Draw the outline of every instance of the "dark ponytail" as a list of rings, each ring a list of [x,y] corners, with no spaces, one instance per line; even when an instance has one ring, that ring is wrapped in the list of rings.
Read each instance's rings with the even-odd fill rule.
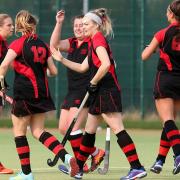
[[[176,37],[175,35],[176,41],[178,41],[179,43],[180,39],[180,0],[174,0],[169,6],[170,11],[175,15],[175,19],[179,22],[179,26],[177,30]]]
[[[169,6],[170,10],[173,12],[179,22],[180,18],[180,0],[174,0]]]

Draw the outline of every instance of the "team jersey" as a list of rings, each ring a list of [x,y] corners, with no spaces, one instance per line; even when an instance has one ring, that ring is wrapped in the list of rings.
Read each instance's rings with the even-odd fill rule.
[[[50,96],[49,92],[47,76],[46,77],[47,64],[47,60],[50,55],[50,53],[49,49],[45,43],[34,34],[35,35],[25,35],[16,40],[12,42],[9,48],[16,52],[17,56],[13,63],[14,71],[15,69],[14,90],[14,99],[31,99],[36,98],[34,99],[43,98],[47,98]]]
[[[106,49],[109,56],[110,62],[111,63],[110,67],[108,71],[102,79],[97,83],[101,86],[100,87],[107,89],[111,88],[116,87],[120,90],[120,86],[118,82],[117,77],[115,70],[115,63],[113,59],[111,50],[107,42],[107,41],[101,32],[97,32],[93,37],[91,41],[91,43],[89,43],[90,49],[88,57],[88,61],[91,73],[91,80],[97,72],[100,66],[101,66],[101,62],[96,53],[96,48],[100,46],[104,47]]]
[[[160,57],[158,65],[158,70],[161,71],[167,71],[176,72],[180,72],[180,38],[178,41],[176,37],[176,36],[178,32],[178,27],[179,29],[180,24],[176,23],[173,23],[166,28],[159,31],[155,34],[155,37],[159,43],[160,55]]]
[[[67,59],[68,59],[74,62],[79,63],[81,64],[88,54],[88,43],[89,39],[85,39],[82,44],[78,47],[78,43],[76,38],[69,38],[70,47],[68,51]],[[67,73],[68,85],[68,89],[69,91],[73,90],[77,90],[86,88],[88,81],[89,83],[89,78],[90,72],[88,71],[84,73],[79,73],[72,70],[68,68],[67,69]]]
[[[7,41],[3,39],[1,35],[0,36],[0,64],[1,64],[7,52],[8,48]]]

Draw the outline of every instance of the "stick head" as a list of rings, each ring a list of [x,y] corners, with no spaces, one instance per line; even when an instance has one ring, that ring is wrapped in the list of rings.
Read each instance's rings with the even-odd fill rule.
[[[108,174],[107,173],[109,169],[109,167],[106,167],[106,166],[102,168],[98,168],[98,173],[102,175]]]

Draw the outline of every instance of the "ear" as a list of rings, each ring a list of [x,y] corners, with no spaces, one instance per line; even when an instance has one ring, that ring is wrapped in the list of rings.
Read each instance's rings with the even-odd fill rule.
[[[173,12],[170,12],[170,18],[175,18],[175,16]]]
[[[96,28],[99,29],[100,28],[99,24],[96,23]]]

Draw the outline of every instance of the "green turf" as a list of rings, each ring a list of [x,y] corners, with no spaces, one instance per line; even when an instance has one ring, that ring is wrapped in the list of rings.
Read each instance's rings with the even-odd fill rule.
[[[159,142],[160,131],[156,130],[155,131],[151,130],[141,130],[135,129],[137,130],[128,130],[129,134],[131,135],[133,139],[136,144],[137,150],[138,150],[140,159],[148,172],[148,176],[144,179],[151,180],[159,180],[157,179],[166,180],[174,180],[180,179],[180,174],[175,176],[172,173],[173,163],[172,152],[170,152],[165,165],[163,171],[160,175],[156,175],[149,171],[149,167],[151,166],[155,159]],[[37,141],[33,139],[31,135],[28,134],[28,137],[31,148],[31,157],[32,169],[36,180],[64,180],[73,179],[68,176],[64,175],[57,170],[57,167],[50,168],[46,163],[47,157],[53,157],[53,154],[45,148]],[[116,143],[116,138],[112,133],[111,140],[110,171],[105,175],[100,175],[96,172],[83,176],[83,180],[119,180],[119,178],[127,173],[129,169],[128,163],[124,155]],[[10,129],[0,129],[0,155],[1,153],[0,160],[8,167],[13,168],[17,172],[20,167],[18,158],[16,152],[12,133]],[[99,147],[104,147],[105,137],[105,131],[97,132],[97,136],[96,145]],[[0,180],[8,180],[10,176],[8,175],[0,175]],[[49,130],[54,134],[60,138],[56,130]],[[71,147],[70,149],[68,142],[67,144],[66,149],[71,152]]]

